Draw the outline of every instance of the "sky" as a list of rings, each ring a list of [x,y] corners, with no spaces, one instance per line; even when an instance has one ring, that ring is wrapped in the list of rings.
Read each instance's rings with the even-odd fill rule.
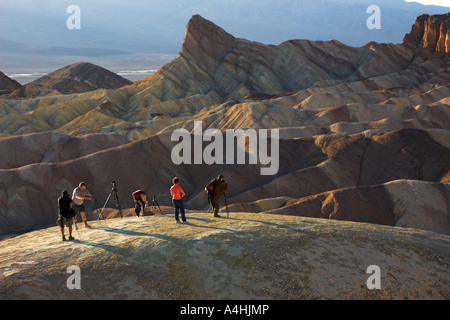
[[[426,5],[434,5],[439,6],[450,7],[450,0],[404,0],[407,2],[417,2]]]
[[[338,40],[353,46],[360,46],[370,41],[385,42],[401,42],[403,36],[413,23],[417,15],[424,13],[442,13],[449,10],[434,10],[419,5],[415,2],[407,2],[403,0],[214,0],[132,0],[128,1],[110,0],[0,0],[0,38],[35,47],[84,47],[107,48],[112,50],[138,52],[177,53],[180,47],[188,20],[193,14],[199,14],[217,24],[235,36],[270,44],[278,44],[284,41],[294,39],[325,40]],[[366,10],[373,3],[380,7],[383,21],[381,30],[367,30],[366,21],[368,17]],[[68,30],[65,24],[70,15],[65,11],[74,3],[80,8],[81,28],[77,30]],[[431,2],[450,7],[450,0],[415,0]],[[3,41],[3,48],[11,44]]]

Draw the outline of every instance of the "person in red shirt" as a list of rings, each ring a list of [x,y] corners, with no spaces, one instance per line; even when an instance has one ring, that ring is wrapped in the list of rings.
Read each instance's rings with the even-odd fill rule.
[[[176,176],[173,180],[173,185],[170,189],[170,191],[172,198],[172,202],[174,206],[175,212],[175,219],[178,224],[179,222],[179,214],[181,211],[181,218],[183,223],[187,223],[185,215],[185,211],[184,207],[183,198],[185,194],[184,190],[179,185],[179,180]]]
[[[144,217],[145,213],[145,209],[147,205],[148,207],[148,197],[144,190],[138,190],[132,193],[132,194],[135,204],[135,212],[137,217],[139,217],[139,215],[142,207],[143,215]]]

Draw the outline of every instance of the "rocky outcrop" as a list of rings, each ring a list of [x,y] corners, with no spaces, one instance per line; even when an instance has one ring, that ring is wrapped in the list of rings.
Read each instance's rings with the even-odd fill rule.
[[[73,232],[76,240],[62,243],[59,228],[55,227],[36,231],[2,241],[2,258],[0,262],[0,300],[33,299],[84,300],[88,299],[199,300],[265,300],[348,299],[399,300],[450,299],[448,273],[450,238],[441,234],[417,230],[360,223],[275,215],[240,213],[233,212],[229,219],[216,219],[201,213],[188,213],[189,224],[176,224],[172,216],[135,217],[92,222],[93,229],[79,228],[79,233]],[[380,289],[369,288],[373,265],[380,268]],[[69,266],[79,266],[80,289],[70,290],[66,283],[73,284],[74,271]]]
[[[410,33],[405,36],[403,43],[405,46],[412,49],[416,55],[424,59],[434,56],[442,59],[450,57],[450,12],[442,15],[434,15],[430,16],[425,14],[418,17],[413,25]]]

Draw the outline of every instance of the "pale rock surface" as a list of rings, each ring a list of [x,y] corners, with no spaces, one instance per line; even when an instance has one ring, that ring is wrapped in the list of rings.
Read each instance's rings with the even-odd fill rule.
[[[39,230],[2,241],[0,265],[0,299],[98,299],[180,299],[280,300],[314,299],[395,299],[404,300],[433,299],[446,300],[450,299],[448,270],[450,261],[450,237],[440,234],[404,228],[387,227],[368,224],[276,215],[241,213],[232,212],[230,218],[215,219],[203,213],[188,213],[189,224],[176,224],[172,216],[135,217],[95,222],[92,229],[80,228],[79,234],[74,231],[75,241],[62,243],[58,227]],[[368,290],[368,266],[380,266],[381,289]],[[68,290],[67,280],[73,273],[67,273],[68,266],[80,267],[81,290]]]

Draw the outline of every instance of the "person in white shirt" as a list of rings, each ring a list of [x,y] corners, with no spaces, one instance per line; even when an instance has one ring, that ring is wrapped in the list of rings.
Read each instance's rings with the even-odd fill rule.
[[[87,222],[85,206],[84,205],[84,200],[90,200],[92,199],[92,195],[86,188],[86,186],[84,182],[80,182],[79,186],[73,190],[72,199],[74,203],[72,207],[78,215],[79,212],[85,225],[85,227],[90,227]],[[74,217],[75,226],[76,226],[77,220],[77,216]]]

